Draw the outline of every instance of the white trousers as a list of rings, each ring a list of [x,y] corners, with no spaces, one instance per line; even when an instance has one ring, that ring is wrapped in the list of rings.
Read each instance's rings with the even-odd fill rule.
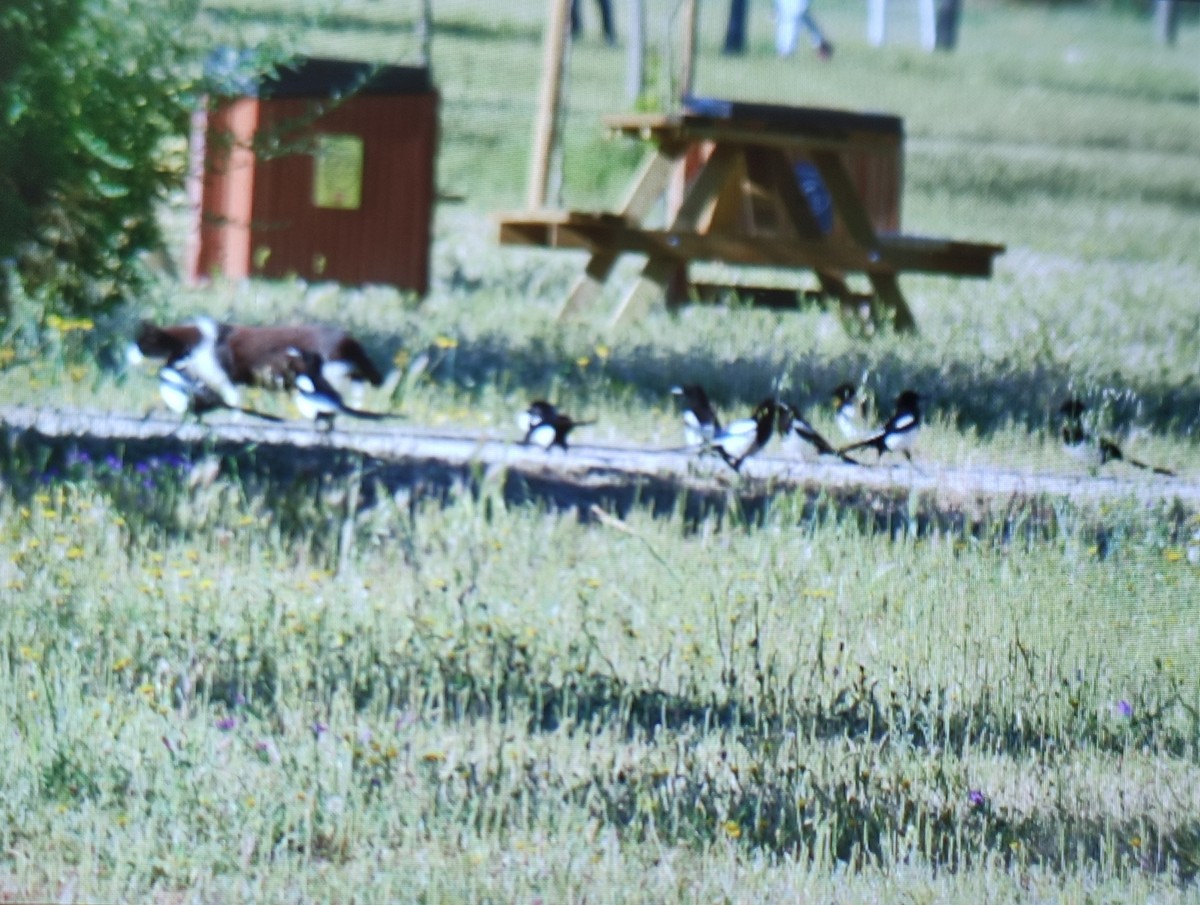
[[[775,0],[775,9],[776,23],[775,32],[777,53],[781,56],[787,56],[795,52],[798,34],[801,27],[808,34],[811,45],[815,48],[819,47],[827,40],[809,11],[810,0]]]

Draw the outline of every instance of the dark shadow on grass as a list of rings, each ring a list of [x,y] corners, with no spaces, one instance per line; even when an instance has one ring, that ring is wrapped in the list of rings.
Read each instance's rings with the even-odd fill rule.
[[[1060,700],[1037,707],[1006,708],[989,699],[951,704],[947,689],[908,688],[902,698],[880,694],[878,682],[862,673],[823,700],[703,694],[635,687],[602,672],[568,670],[558,685],[544,679],[526,638],[488,630],[486,636],[462,639],[462,650],[431,659],[417,638],[406,655],[384,654],[368,672],[347,652],[329,651],[313,665],[320,678],[299,693],[324,700],[347,690],[359,708],[402,708],[407,700],[422,699],[445,721],[501,721],[518,731],[596,734],[615,729],[631,740],[670,733],[683,753],[672,770],[631,760],[618,771],[606,768],[558,786],[532,772],[522,794],[549,797],[591,809],[603,823],[637,831],[651,828],[659,839],[702,845],[725,832],[747,845],[779,854],[829,857],[856,870],[883,862],[892,840],[918,826],[922,856],[938,867],[959,871],[996,856],[1007,863],[1039,864],[1050,870],[1101,864],[1117,849],[1130,869],[1192,881],[1200,867],[1200,823],[1186,813],[1169,826],[1147,814],[1126,812],[1119,822],[1100,820],[1051,801],[1021,810],[994,804],[987,790],[963,788],[958,774],[931,768],[922,783],[896,783],[872,768],[880,750],[896,746],[937,762],[973,751],[1025,762],[1066,762],[1086,751],[1113,757],[1150,750],[1172,757],[1187,756],[1195,743],[1190,729],[1180,727],[1181,698],[1163,700],[1155,713],[1110,722],[1094,717],[1094,708],[1071,706],[1071,695],[1088,693],[1082,682],[1064,676]],[[246,707],[269,719],[278,676],[270,657],[253,652],[242,661],[243,675],[216,676],[196,694],[229,708]],[[714,733],[745,748],[754,767],[723,786],[714,776],[712,754],[693,765],[689,749]],[[809,773],[788,740],[794,735],[816,741],[853,741],[840,771]],[[493,767],[482,763],[463,776],[467,795],[485,795],[499,783]],[[367,783],[389,782],[390,770],[370,773]],[[360,677],[367,673],[388,676],[386,683]]]
[[[525,387],[529,399],[541,397],[551,385],[574,409],[587,409],[592,401],[617,396],[648,407],[671,407],[671,386],[694,381],[703,384],[725,420],[743,417],[785,377],[793,390],[784,395],[810,414],[829,405],[833,388],[846,381],[857,382],[865,369],[870,368],[870,387],[880,408],[879,422],[886,418],[895,397],[905,388],[915,388],[926,397],[925,411],[933,418],[949,416],[956,429],[985,438],[1009,426],[1057,437],[1057,409],[1067,394],[1079,394],[1103,417],[1106,428],[1119,434],[1133,426],[1184,439],[1200,431],[1200,381],[1175,384],[1116,375],[1102,386],[1083,385],[1069,367],[1053,362],[1051,353],[1032,366],[1001,360],[950,359],[914,365],[897,354],[845,356],[839,359],[816,355],[789,356],[785,350],[766,347],[761,353],[732,361],[714,361],[707,349],[699,347],[665,355],[660,349],[614,345],[606,361],[591,361],[585,370],[576,366],[575,355],[540,337],[516,344],[493,335],[460,342],[450,355],[435,348],[410,350],[429,355],[430,367],[422,377],[470,399],[494,385]],[[395,349],[394,337],[367,337],[372,348]]]
[[[424,505],[449,506],[465,495],[477,500],[490,494],[505,505],[541,507],[548,512],[573,514],[582,524],[595,524],[598,512],[623,519],[640,510],[659,518],[677,518],[689,533],[704,524],[753,530],[769,523],[813,524],[829,520],[853,520],[861,531],[900,540],[941,535],[1003,545],[1042,544],[1058,536],[1055,503],[1035,496],[998,500],[992,505],[949,502],[902,488],[830,487],[813,484],[784,490],[765,480],[743,480],[722,469],[729,483],[694,485],[672,476],[640,474],[594,482],[564,473],[508,467],[497,477],[476,467],[431,459],[387,461],[333,447],[220,441],[186,442],[172,438],[122,439],[52,435],[9,428],[1,435],[0,470],[15,498],[27,502],[50,483],[94,481],[101,489],[117,488],[112,499],[125,516],[174,537],[196,529],[179,522],[177,512],[197,478],[192,466],[203,461],[216,463],[216,471],[203,480],[210,482],[220,477],[238,483],[247,499],[262,498],[285,537],[316,535],[343,519],[342,501],[351,482],[358,482],[357,512],[368,512],[384,495],[391,504],[402,500],[411,512]],[[1098,521],[1077,529],[1106,553],[1121,533]],[[1177,505],[1162,514],[1182,533],[1189,513]]]

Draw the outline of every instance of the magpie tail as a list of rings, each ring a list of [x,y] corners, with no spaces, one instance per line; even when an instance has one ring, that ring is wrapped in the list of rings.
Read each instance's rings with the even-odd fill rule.
[[[376,412],[358,409],[343,405],[339,410],[340,412],[356,418],[367,420],[381,420],[391,417],[395,417],[392,414],[383,412]]]
[[[1155,466],[1133,458],[1125,457],[1124,460],[1129,464],[1140,469],[1147,470],[1154,474],[1172,477],[1176,476],[1176,472],[1172,470],[1159,466]]]
[[[861,464],[846,455],[860,449],[873,448],[880,456],[886,449],[886,432],[882,432],[875,435],[840,448],[836,450],[836,454],[841,458],[852,462],[855,464]]]
[[[281,423],[284,419],[275,415],[259,411],[251,408],[236,406],[230,406],[232,410],[270,422]]]

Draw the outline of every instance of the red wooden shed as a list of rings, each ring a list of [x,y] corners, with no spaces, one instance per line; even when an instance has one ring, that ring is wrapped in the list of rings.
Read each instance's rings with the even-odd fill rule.
[[[430,234],[433,211],[438,98],[426,67],[383,66],[327,59],[305,59],[261,82],[251,96],[223,98],[196,119],[192,137],[192,198],[196,214],[187,270],[194,281],[218,274],[231,278],[295,276],[353,284],[384,283],[424,293],[428,288]]]

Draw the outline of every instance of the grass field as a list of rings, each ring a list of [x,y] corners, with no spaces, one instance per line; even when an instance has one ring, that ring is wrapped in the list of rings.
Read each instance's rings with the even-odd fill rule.
[[[1180,507],[1038,501],[1042,518],[1015,501],[983,508],[976,532],[925,531],[781,494],[761,519],[729,514],[697,523],[635,508],[622,523],[506,503],[491,475],[442,499],[376,492],[371,479],[285,479],[265,469],[221,470],[202,448],[187,457],[51,452],[9,442],[0,455],[0,661],[8,677],[0,692],[0,901],[757,902],[771,901],[1062,902],[1196,901],[1200,848],[1200,544]],[[432,65],[444,99],[439,189],[466,199],[437,210],[433,292],[421,302],[389,289],[253,281],[192,289],[169,279],[141,306],[93,326],[56,320],[37,342],[0,349],[0,400],[132,411],[154,402],[152,375],[125,368],[120,355],[136,317],[322,318],[355,328],[380,360],[409,370],[391,401],[414,422],[510,431],[516,408],[543,394],[601,421],[580,440],[678,445],[670,384],[700,379],[726,413],[746,409],[778,383],[813,412],[834,384],[863,374],[884,404],[909,384],[933,397],[920,465],[979,464],[1067,472],[1050,416],[1065,391],[1080,391],[1133,453],[1196,478],[1200,313],[1200,28],[1186,19],[1176,49],[1156,47],[1147,21],[1103,7],[968,4],[958,51],[926,57],[902,20],[884,50],[866,47],[859,4],[816,8],[838,47],[834,62],[773,59],[766,7],[754,6],[751,54],[719,58],[719,10],[704,8],[698,90],[709,94],[899,112],[907,124],[905,228],[1008,244],[991,281],[905,277],[920,335],[849,335],[833,311],[772,312],[694,306],[606,332],[608,306],[561,327],[550,319],[581,263],[574,255],[497,248],[490,213],[521,206],[540,52],[539,5],[510,10],[459,0],[437,5]],[[588,3],[589,35],[573,52],[563,196],[571,206],[613,205],[639,151],[600,132],[597,115],[621,109],[622,54],[599,43]],[[366,0],[298,14],[295,2],[212,5],[212,28],[283,36],[305,50],[403,62],[414,52],[410,12]]]

